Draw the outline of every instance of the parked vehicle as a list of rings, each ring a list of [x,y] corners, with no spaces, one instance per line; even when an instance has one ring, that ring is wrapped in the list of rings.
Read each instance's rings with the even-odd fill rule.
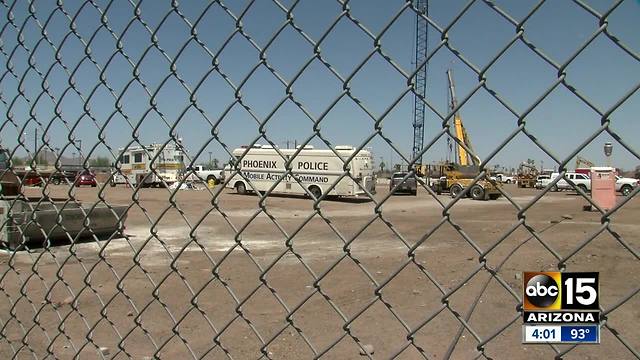
[[[581,173],[571,172],[567,172],[564,177],[557,182],[555,186],[558,190],[574,190],[574,188],[566,179],[570,180],[574,185],[575,187],[580,188],[583,192],[587,192],[591,190],[591,179],[586,175]],[[555,177],[551,176],[555,179]]]
[[[197,180],[202,180],[208,182],[212,181],[217,184],[223,181],[225,176],[224,169],[219,169],[205,170],[202,165],[198,165],[193,168],[195,172]]]
[[[640,180],[624,177],[616,176],[615,190],[625,196],[631,193],[636,187],[640,186]],[[591,190],[591,178],[582,173],[570,172],[566,173],[566,177],[584,191],[586,192]],[[559,173],[553,173],[548,179],[544,178],[540,178],[545,175],[540,175],[536,186],[539,188],[544,188],[554,179],[559,176]],[[574,188],[564,179],[560,179],[552,189],[553,191],[564,190],[570,190]]]
[[[535,165],[530,162],[523,162],[519,165],[517,179],[517,183],[519,188],[534,188],[536,183],[539,172]]]
[[[417,185],[416,176],[412,175],[404,179],[408,173],[406,172],[397,172],[392,174],[389,186],[389,191],[391,191],[395,188],[394,194],[401,193],[408,193],[413,195],[417,195]]]
[[[80,186],[87,186],[96,187],[97,185],[95,174],[89,171],[83,171],[78,174],[75,180],[75,186],[79,187]]]
[[[76,170],[63,170],[65,171],[57,172],[53,173],[49,178],[50,182],[55,185],[64,184],[68,181],[69,183],[73,183],[75,179],[76,179],[78,175],[78,171]]]
[[[372,154],[366,150],[361,150],[356,153],[356,149],[351,146],[336,146],[335,151],[328,149],[315,149],[311,146],[305,146],[294,158],[290,159],[299,149],[278,149],[285,159],[271,146],[255,145],[251,148],[238,148],[233,151],[233,155],[239,160],[237,165],[242,175],[234,174],[235,170],[229,166],[225,169],[225,178],[230,178],[225,187],[236,189],[238,194],[245,194],[252,191],[266,191],[271,189],[277,181],[281,179],[274,188],[272,192],[279,193],[306,195],[309,191],[316,199],[323,195],[350,196],[366,195],[365,189],[370,193],[375,193],[375,187],[376,179],[374,174]],[[293,174],[300,182],[290,175],[285,175],[285,161],[291,159],[291,165]],[[345,165],[344,161],[353,157],[348,164],[349,176],[342,177],[334,187],[333,185],[344,172]]]
[[[437,182],[429,185],[437,194],[448,191],[451,197],[456,197],[467,188],[470,187],[469,191],[465,195],[475,200],[496,200],[502,195],[498,189],[499,183],[483,179],[478,180],[475,184],[471,185],[478,172],[478,166],[461,166],[455,163],[441,164],[439,172],[442,175]]]
[[[615,187],[616,191],[621,193],[624,196],[628,196],[636,187],[640,186],[640,180],[629,178],[616,176],[616,182]]]
[[[60,171],[52,166],[44,166],[36,165],[36,168],[32,168],[31,165],[27,165],[18,167],[14,166],[11,171],[17,178],[19,178],[23,186],[43,186],[48,180],[48,183],[56,185],[69,181],[69,183],[73,183],[77,176],[77,170],[71,169],[67,169]],[[0,162],[1,166],[9,166],[9,158],[10,150],[0,146]]]
[[[151,144],[144,147],[138,146],[120,149],[121,155],[118,161],[120,172],[115,174],[112,178],[110,184],[115,187],[118,184],[131,184],[132,186],[147,187],[157,187],[169,185],[179,180],[180,175],[184,168],[184,155],[181,145],[167,144]]]
[[[495,180],[499,182],[508,184],[515,183],[516,180],[514,176],[510,176],[500,173],[495,175]]]
[[[535,188],[538,189],[544,189],[551,181],[551,176],[549,175],[539,175],[536,179]]]
[[[112,169],[113,173],[113,175],[111,179],[110,180],[110,187],[114,187],[119,184],[130,184],[128,180],[128,177],[120,173],[118,173],[114,171],[116,169]]]

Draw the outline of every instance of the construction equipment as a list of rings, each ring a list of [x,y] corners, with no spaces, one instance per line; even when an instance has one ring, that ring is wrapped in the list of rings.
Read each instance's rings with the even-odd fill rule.
[[[422,157],[420,153],[423,147],[424,133],[424,125],[426,112],[424,100],[426,94],[427,66],[428,25],[426,19],[420,15],[428,16],[428,0],[413,0],[414,5],[419,12],[416,17],[415,60],[416,71],[415,78],[415,88],[413,120],[414,135],[413,138],[413,158],[417,158],[415,162],[416,172],[420,175],[424,175],[422,165]]]
[[[595,164],[587,159],[579,155],[576,157],[575,172],[583,174],[589,177],[591,176],[591,168],[595,167]],[[587,167],[581,167],[581,165],[585,165]]]
[[[467,188],[470,188],[466,195],[471,197],[476,200],[480,200],[497,199],[501,194],[497,188],[498,184],[488,180],[482,179],[471,185],[474,178],[478,176],[481,163],[480,159],[476,156],[468,152],[467,149],[473,151],[471,144],[470,138],[465,129],[460,115],[457,110],[457,99],[455,93],[455,86],[453,80],[453,74],[451,68],[447,72],[449,87],[449,102],[451,111],[455,111],[454,118],[454,123],[455,135],[457,140],[455,163],[446,163],[441,165],[439,173],[440,177],[438,182],[434,184],[436,192],[449,191],[452,197],[456,197]]]
[[[456,136],[459,142],[455,148],[456,150],[456,158],[459,165],[463,166],[467,166],[471,165],[478,166],[480,165],[480,159],[466,150],[464,146],[466,146],[469,150],[473,151],[470,139],[463,125],[459,111],[456,111],[454,115],[454,128]],[[447,69],[447,77],[449,85],[449,96],[450,110],[453,111],[458,107],[455,91],[455,84],[453,78],[453,69]]]
[[[581,168],[581,165],[586,165],[587,168],[590,168],[595,166],[594,163],[583,157],[578,155],[576,158],[576,162],[575,167],[576,169]]]
[[[501,194],[497,188],[498,184],[484,179],[479,180],[473,185],[471,185],[472,181],[478,174],[478,167],[470,166],[463,167],[458,164],[450,163],[441,164],[439,172],[440,176],[438,180],[432,184],[432,188],[436,193],[449,192],[452,197],[456,197],[467,188],[470,188],[466,195],[476,200],[494,200],[499,198]]]
[[[89,237],[121,237],[126,217],[127,206],[115,206],[102,203],[84,206],[79,203],[56,198],[26,197],[22,191],[21,180],[15,175],[15,171],[10,171],[8,151],[0,146],[0,247],[16,250],[23,249],[30,244],[38,242],[42,245],[52,240],[63,240],[74,242],[79,239]]]
[[[518,170],[517,179],[517,183],[519,188],[535,188],[537,179],[539,172],[535,165],[530,162],[522,162],[519,166]]]

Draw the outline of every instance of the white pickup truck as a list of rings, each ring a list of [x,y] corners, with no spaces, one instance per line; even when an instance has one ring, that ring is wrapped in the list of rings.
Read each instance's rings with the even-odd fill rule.
[[[212,179],[216,185],[224,180],[224,170],[222,169],[205,170],[202,165],[198,165],[194,167],[194,171],[197,176],[198,180],[203,180],[208,182]]]
[[[640,181],[636,179],[616,176],[615,190],[625,196],[631,193],[634,189],[640,185]],[[565,176],[574,183],[574,184],[585,192],[591,191],[591,180],[586,174],[569,172]],[[570,190],[574,188],[562,177],[556,184],[552,190]],[[560,174],[554,173],[549,181],[553,180]]]
[[[508,184],[515,183],[515,179],[513,176],[509,176],[501,173],[499,173],[495,175],[495,180],[500,182]]]
[[[574,188],[566,179],[570,180],[574,185],[575,187],[579,188],[584,192],[589,192],[591,189],[591,179],[586,175],[581,173],[571,172],[567,172],[564,177],[559,180],[554,187],[553,190],[573,190]],[[559,176],[558,172],[551,175],[551,179],[554,179]]]
[[[636,179],[616,176],[616,183],[615,187],[617,192],[619,192],[624,196],[626,196],[630,194],[636,187],[640,186],[640,180]]]

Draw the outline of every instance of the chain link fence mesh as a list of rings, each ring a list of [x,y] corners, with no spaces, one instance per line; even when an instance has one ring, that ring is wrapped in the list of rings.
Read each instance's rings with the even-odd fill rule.
[[[551,190],[560,178],[527,198],[501,186],[501,201],[481,203],[437,194],[422,180],[418,208],[402,204],[390,193],[362,188],[369,202],[337,202],[304,188],[309,199],[273,197],[277,184],[253,197],[239,197],[224,189],[229,182],[196,191],[108,186],[121,171],[121,149],[156,142],[163,148],[192,146],[184,159],[187,178],[212,150],[231,158],[238,141],[228,128],[238,114],[246,120],[235,125],[244,145],[271,144],[287,164],[286,174],[302,185],[288,158],[278,148],[289,126],[305,129],[299,149],[314,142],[333,150],[338,143],[323,129],[332,110],[347,102],[366,116],[365,134],[357,138],[356,153],[377,141],[411,169],[421,157],[439,152],[442,139],[458,142],[451,125],[454,114],[467,108],[479,92],[512,116],[511,130],[484,155],[460,144],[488,165],[520,138],[532,142],[539,153],[551,158],[563,177],[577,154],[605,135],[637,162],[636,135],[616,129],[615,112],[633,100],[640,85],[638,72],[627,74],[634,85],[606,106],[570,81],[572,65],[597,42],[606,42],[614,49],[609,56],[640,64],[639,53],[612,31],[608,19],[632,1],[614,1],[605,7],[573,0],[571,11],[589,19],[589,34],[563,58],[548,54],[526,32],[530,20],[553,5],[543,0],[531,4],[526,12],[512,15],[507,4],[485,0],[457,4],[447,21],[420,12],[412,1],[394,1],[392,11],[382,13],[381,26],[371,26],[362,2],[325,0],[336,10],[310,31],[298,10],[311,2],[270,0],[190,2],[100,1],[53,2],[1,0],[0,50],[3,60],[0,72],[1,134],[11,165],[2,173],[5,179],[15,176],[22,184],[21,197],[3,195],[3,232],[18,232],[18,250],[3,253],[0,283],[0,353],[3,358],[166,358],[409,358],[640,358],[638,250],[637,187],[608,211],[600,208],[585,191],[571,182],[579,197],[562,198],[554,214]],[[522,290],[517,274],[522,270],[601,271],[601,346],[555,345],[525,346],[521,344]],[[475,80],[454,109],[443,110],[428,96],[418,95],[430,111],[426,121],[437,129],[426,133],[423,150],[414,158],[407,156],[407,140],[394,141],[388,130],[395,110],[415,95],[416,68],[430,64],[443,52],[454,58]],[[571,151],[558,151],[539,138],[527,120],[553,92],[561,90],[598,118],[598,126]],[[551,84],[521,107],[510,104],[510,96],[489,86],[509,50],[524,45],[528,55],[556,74]],[[473,52],[456,48],[451,36],[471,11],[477,11],[511,29],[507,40],[485,61],[475,61]],[[360,98],[353,84],[373,60],[383,63],[405,85],[381,111],[375,103]],[[428,21],[431,39],[425,62],[407,67],[410,55],[394,53],[384,39],[399,26],[411,29],[417,15]],[[114,167],[99,179],[95,189],[80,188],[73,178],[64,178],[60,185],[39,165],[48,153],[51,171],[63,173],[69,157],[84,171],[96,168],[91,159],[107,155]],[[296,88],[313,66],[338,85],[339,91],[323,106]],[[336,65],[323,49],[336,45],[365,49],[350,68]],[[276,102],[263,104],[253,94],[270,95],[255,78],[266,78],[277,84]],[[345,45],[335,35],[343,25],[357,32],[361,43]],[[294,109],[302,119],[286,121],[282,132],[271,130],[285,108]],[[196,116],[204,127],[204,141],[190,142],[189,126]],[[24,154],[42,186],[28,187],[29,171],[17,159]],[[289,53],[280,46],[293,41],[302,43],[307,53]],[[158,154],[147,152],[153,164],[147,176],[161,176]],[[115,226],[106,234],[95,229],[101,215]],[[342,179],[357,180],[347,167],[353,155],[327,193]],[[232,175],[245,178],[251,189],[257,190],[239,169],[244,153],[232,167]],[[268,4],[274,24],[255,20]],[[67,229],[70,210],[84,234]],[[281,66],[283,55],[299,61],[294,70]],[[564,215],[585,204],[593,205],[594,212]],[[489,178],[489,167],[482,166],[473,184]],[[207,91],[207,82],[214,78],[222,85],[217,92]],[[229,61],[224,55],[241,46],[243,55]],[[46,210],[56,215],[48,226],[39,211]],[[240,77],[232,62],[248,64]],[[47,241],[36,243],[27,241],[38,234]],[[67,239],[51,241],[55,232]],[[200,61],[183,62],[187,55]],[[144,134],[156,130],[154,140]],[[189,68],[202,70],[195,77]],[[35,146],[26,138],[35,135]]]

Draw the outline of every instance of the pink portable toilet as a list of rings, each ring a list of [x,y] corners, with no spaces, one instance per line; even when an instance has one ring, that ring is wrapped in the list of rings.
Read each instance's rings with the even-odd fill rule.
[[[615,168],[609,167],[591,167],[591,195],[594,202],[601,208],[605,210],[609,210],[615,206],[616,202],[615,184],[616,180],[615,176],[616,172]]]

